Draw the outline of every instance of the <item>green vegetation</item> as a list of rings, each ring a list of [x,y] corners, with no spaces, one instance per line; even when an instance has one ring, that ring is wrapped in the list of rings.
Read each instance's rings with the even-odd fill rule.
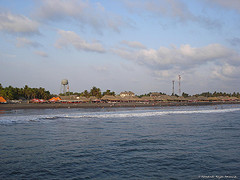
[[[4,88],[0,83],[0,96],[1,96],[8,100],[19,99],[29,99],[27,100],[34,98],[44,99],[48,99],[51,98],[51,95],[49,91],[47,91],[43,88],[42,87],[38,88],[31,88],[26,85],[25,86],[24,88],[18,88],[10,86]]]
[[[72,93],[74,92],[68,92],[67,91],[66,96],[73,95],[81,96],[89,98],[90,96],[94,96],[98,98],[100,98],[104,96],[105,95],[115,95],[115,92],[111,92],[111,90],[106,90],[105,92],[101,93],[101,89],[94,86],[93,86],[91,90],[90,91],[86,90],[84,90],[84,91],[80,93],[76,92]],[[60,94],[60,96],[65,96],[64,94]]]
[[[159,92],[151,92],[147,94],[138,95],[137,97],[141,98],[141,97],[145,96],[149,96],[154,93],[160,95],[167,95],[165,93]]]
[[[111,95],[115,96],[115,92],[111,92],[111,90],[105,90],[107,91],[103,92],[103,96],[106,95]]]
[[[183,92],[182,95],[184,98],[189,97],[189,94]]]
[[[206,92],[204,92],[200,94],[196,94],[195,96],[199,96],[210,97],[215,97],[224,96],[235,97],[239,98],[240,96],[239,92],[235,93],[237,92],[229,93],[221,92],[217,92],[215,91],[214,93]]]
[[[4,88],[0,82],[0,96],[1,96],[8,100],[27,99],[31,99],[35,98],[42,99],[49,99],[54,96],[50,94],[50,92],[41,87],[39,88],[31,88],[26,85],[22,88],[15,88],[11,86],[7,87]],[[89,98],[90,96],[94,96],[98,98],[100,98],[104,96],[105,95],[115,95],[115,92],[114,92],[110,90],[109,89],[101,93],[101,89],[94,86],[93,86],[90,91],[86,90],[82,92],[68,92],[65,94],[66,96],[73,95],[81,96]],[[229,93],[221,92],[216,92],[216,91],[212,93],[208,92],[204,92],[200,94],[199,94],[192,95],[197,97],[199,96],[210,97],[217,97],[222,96],[235,97],[240,98],[240,93],[238,92]],[[165,93],[159,92],[151,92],[147,94],[140,95],[137,97],[150,96],[151,94],[162,95],[166,95]],[[183,97],[190,97],[190,95],[184,92],[182,94]],[[64,94],[60,94],[60,96],[64,96]],[[177,96],[178,97],[179,96],[175,94],[175,96]]]

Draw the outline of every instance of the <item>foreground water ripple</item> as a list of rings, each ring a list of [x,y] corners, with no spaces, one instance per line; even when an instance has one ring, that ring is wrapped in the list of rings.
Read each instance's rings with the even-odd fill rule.
[[[75,109],[34,110],[14,111],[7,111],[0,115],[0,152],[1,156],[0,167],[0,179],[203,179],[203,177],[210,177],[215,180],[219,177],[232,177],[232,179],[240,179],[240,168],[240,106],[223,105],[225,106],[178,107],[148,108],[135,108]]]

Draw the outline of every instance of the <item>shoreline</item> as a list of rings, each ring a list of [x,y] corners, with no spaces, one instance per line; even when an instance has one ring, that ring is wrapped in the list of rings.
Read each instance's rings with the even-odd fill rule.
[[[45,103],[39,104],[31,103],[11,104],[0,104],[0,110],[7,110],[26,109],[51,109],[70,108],[110,108],[129,107],[152,107],[171,106],[199,106],[212,105],[231,104],[240,104],[240,102],[238,101],[230,101],[226,102],[220,101],[218,102],[167,102],[147,103],[131,102],[105,103]]]

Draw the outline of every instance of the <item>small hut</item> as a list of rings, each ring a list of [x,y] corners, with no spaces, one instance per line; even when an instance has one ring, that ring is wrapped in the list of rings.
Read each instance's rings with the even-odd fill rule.
[[[78,96],[78,101],[84,103],[91,101],[88,99],[90,98],[88,98],[81,96],[79,98]]]
[[[104,95],[101,99],[102,101],[109,102],[120,102],[121,99],[115,96],[111,95]]]
[[[121,100],[123,102],[138,102],[142,100],[138,97],[134,96],[129,96],[127,97],[122,97]]]
[[[208,98],[204,96],[198,96],[197,99],[197,101],[203,102],[204,101],[208,101]]]
[[[221,100],[217,97],[208,97],[208,100],[211,101],[218,101]]]
[[[167,101],[167,98],[163,95],[159,96],[154,97],[154,100],[157,101],[161,101],[162,102]],[[152,95],[152,97],[153,97],[153,96]]]
[[[229,97],[229,100],[232,101],[238,101],[240,99],[236,97]]]
[[[95,103],[99,103],[101,100],[94,96],[90,96],[89,99],[90,102]]]
[[[187,99],[182,96],[178,96],[180,97],[177,97],[177,101],[180,102],[184,102],[189,101]]]
[[[153,102],[154,100],[154,98],[149,96],[143,96],[142,98],[141,96],[141,101],[144,102]]]

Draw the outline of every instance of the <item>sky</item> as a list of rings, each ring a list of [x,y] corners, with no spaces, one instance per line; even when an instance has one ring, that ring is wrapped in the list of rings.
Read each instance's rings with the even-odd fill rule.
[[[43,87],[53,93],[60,93],[62,79],[68,79],[71,92],[81,92],[85,90],[90,90],[94,85],[104,91],[109,89],[118,93],[125,91],[131,91],[139,95],[151,92],[163,92],[167,94],[172,94],[172,81],[175,82],[175,94],[179,93],[179,74],[181,78],[181,91],[191,95],[204,92],[226,92],[231,93],[240,91],[240,30],[240,0],[234,0],[133,0],[47,0],[0,0],[0,83],[4,86],[23,87],[27,85],[31,87]]]

